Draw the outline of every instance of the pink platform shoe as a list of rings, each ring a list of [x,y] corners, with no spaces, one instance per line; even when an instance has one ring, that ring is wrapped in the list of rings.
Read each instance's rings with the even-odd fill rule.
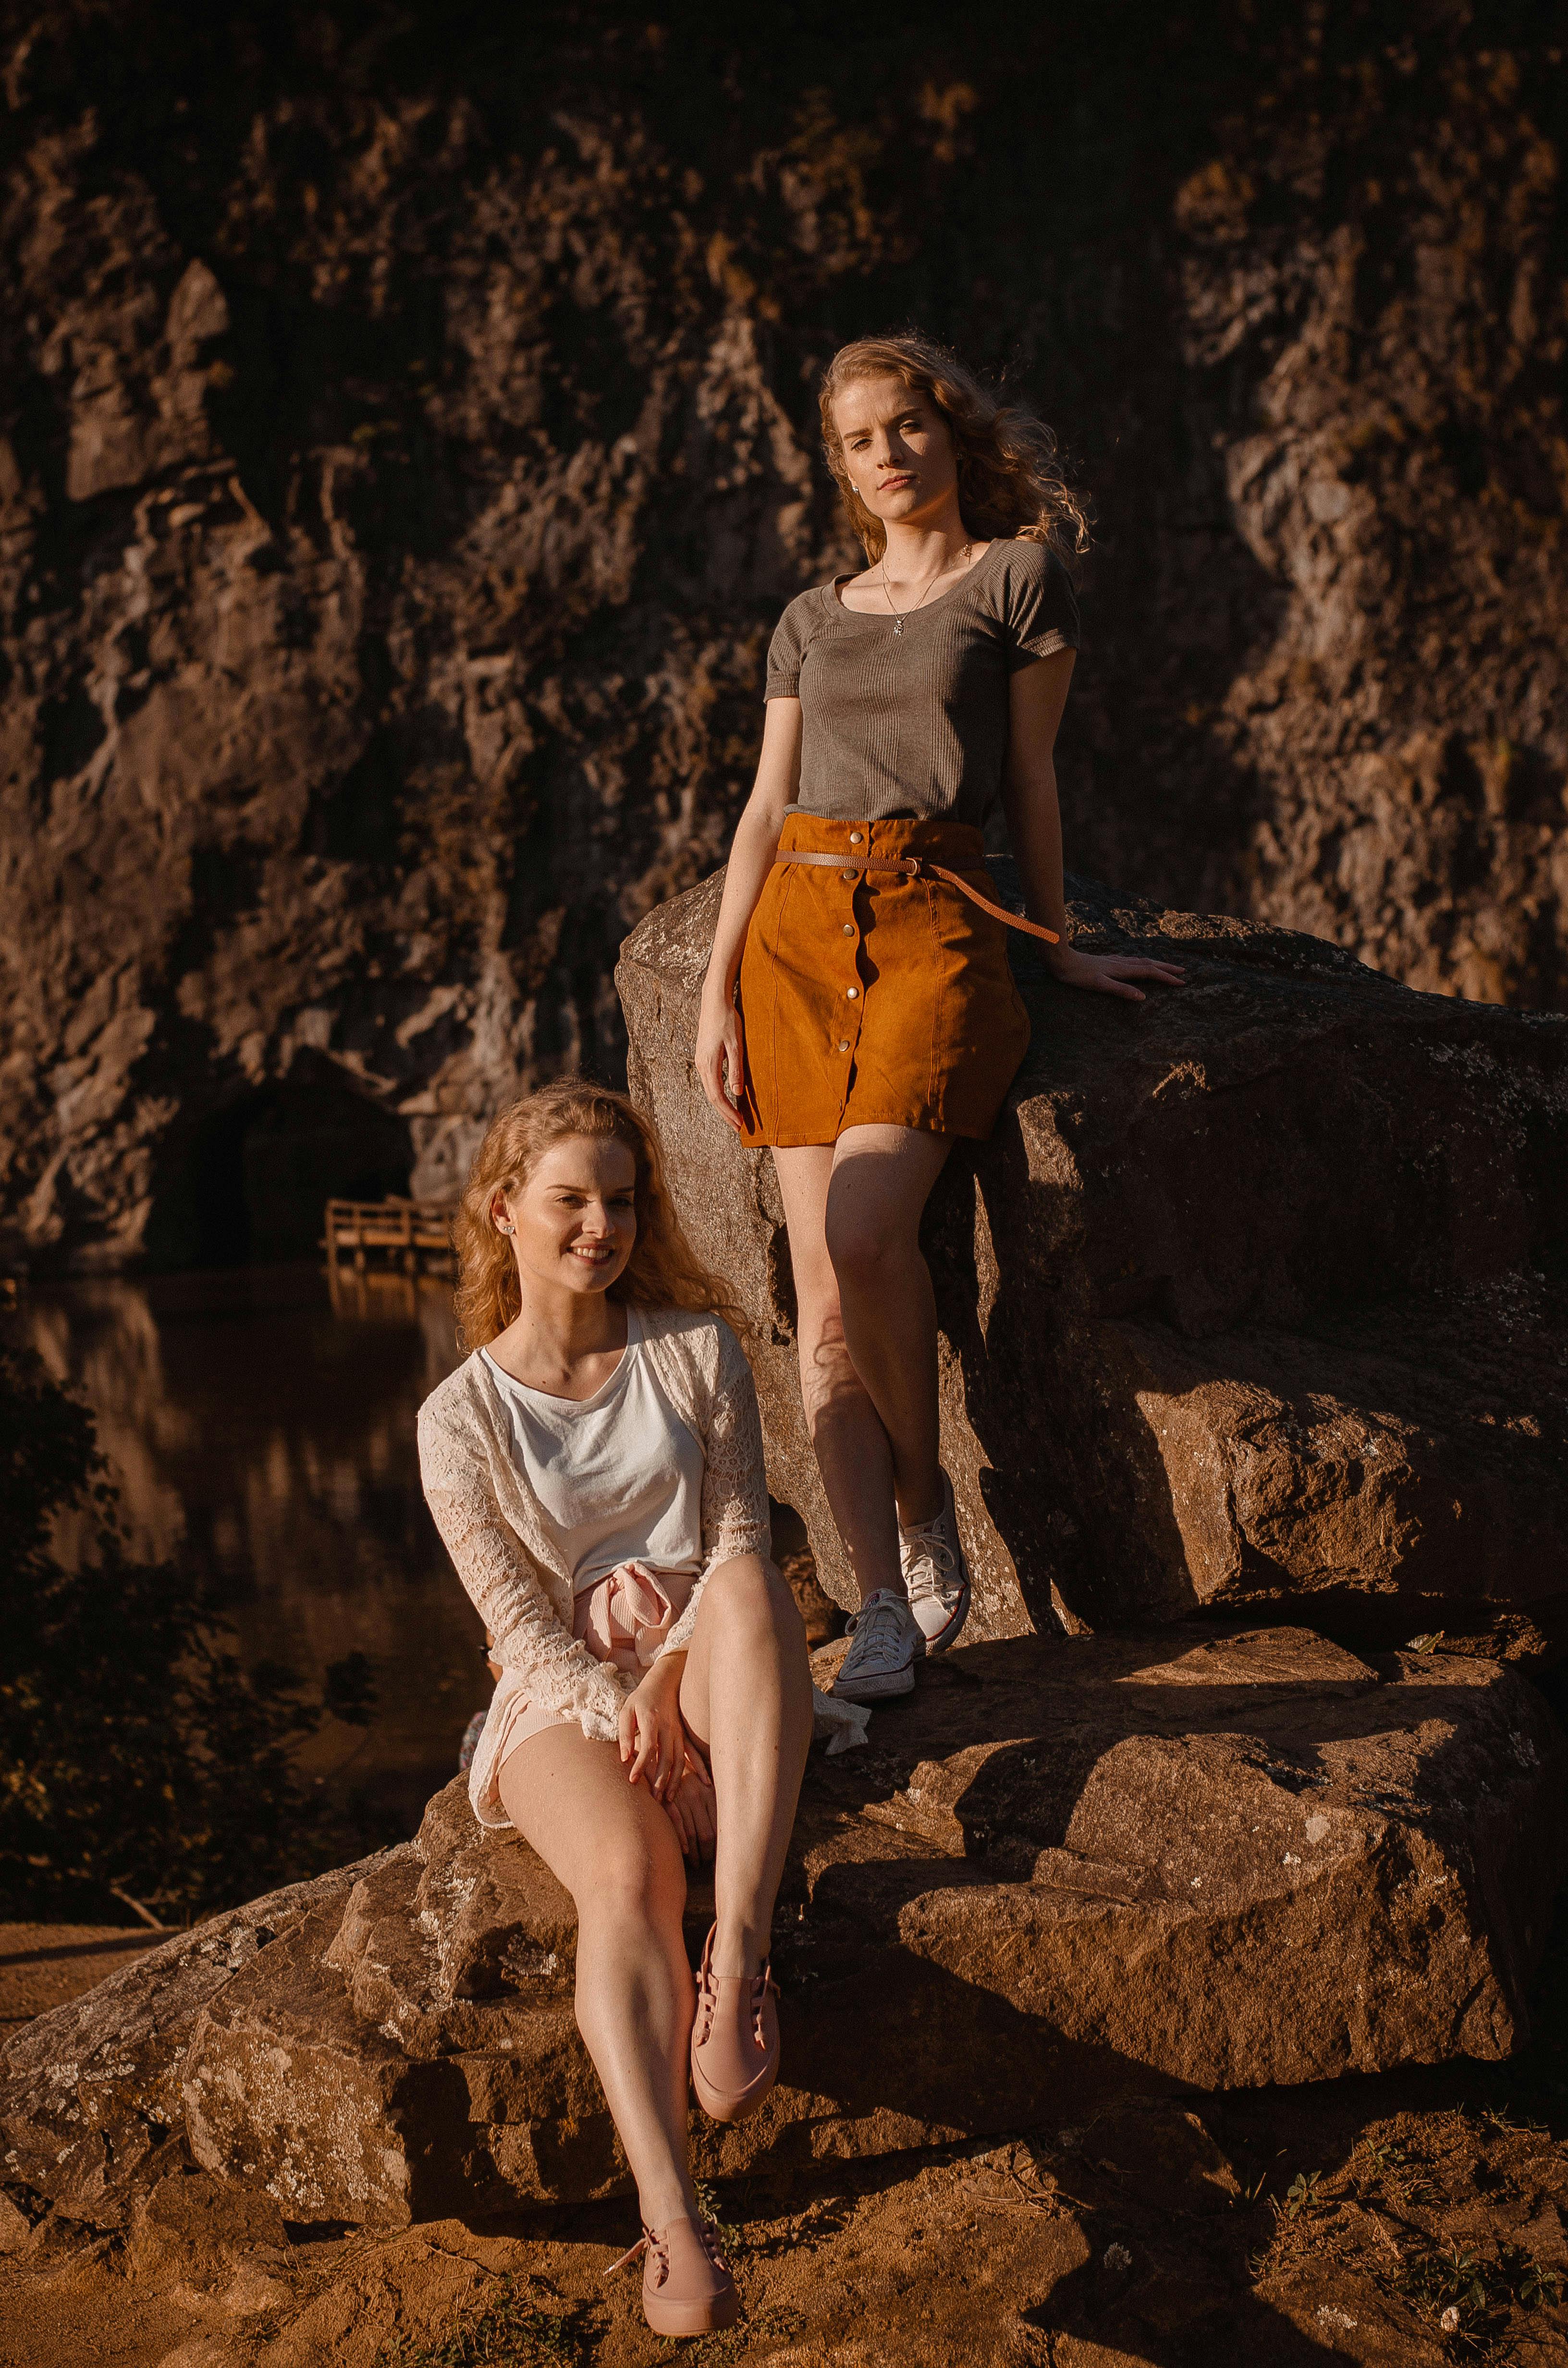
[[[710,2118],[725,2123],[741,2120],[759,2107],[777,2079],[780,2054],[775,1988],[768,1965],[756,1977],[714,1975],[710,1965],[715,1927],[704,1945],[690,2049],[692,2081],[699,2104]]]
[[[667,2338],[687,2338],[733,2327],[741,2314],[740,2297],[714,2232],[708,2223],[677,2217],[658,2229],[645,2227],[637,2244],[605,2273],[611,2275],[643,2255],[642,2306],[648,2326],[655,2333]]]

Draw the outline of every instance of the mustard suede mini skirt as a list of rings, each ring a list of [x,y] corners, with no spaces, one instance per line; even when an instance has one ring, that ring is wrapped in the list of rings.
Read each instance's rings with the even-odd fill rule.
[[[851,1126],[886,1124],[975,1139],[988,1136],[1029,1042],[1029,1021],[1010,973],[1004,925],[943,880],[865,869],[870,863],[919,857],[955,871],[986,897],[995,897],[978,828],[935,819],[862,821],[829,819],[796,810],[785,821],[778,852],[835,858],[831,863],[775,862],[750,924],[738,985],[747,1071],[740,1112],[746,1142],[780,1147],[832,1144]]]

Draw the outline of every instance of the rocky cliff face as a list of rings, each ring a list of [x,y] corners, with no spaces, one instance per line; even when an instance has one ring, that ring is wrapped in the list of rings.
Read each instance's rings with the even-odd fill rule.
[[[203,21],[131,0],[77,1],[11,18],[0,323],[0,945],[10,1031],[0,1076],[0,1215],[34,1254],[232,1258],[282,1198],[306,1213],[327,1190],[449,1189],[487,1112],[518,1084],[580,1059],[614,1071],[622,1043],[608,976],[618,941],[646,909],[713,866],[748,775],[765,636],[783,600],[846,555],[814,454],[812,379],[846,334],[913,315],[1015,380],[1062,430],[1098,503],[1103,537],[1085,590],[1090,631],[1062,757],[1077,860],[1138,890],[1308,927],[1419,985],[1527,1004],[1564,1000],[1562,416],[1562,58],[1528,9],[1415,8],[1399,24],[1275,6],[1062,20],[1003,6],[980,38],[917,9],[891,66],[876,39],[802,5],[755,47],[697,10],[616,24],[601,10],[225,9]]]

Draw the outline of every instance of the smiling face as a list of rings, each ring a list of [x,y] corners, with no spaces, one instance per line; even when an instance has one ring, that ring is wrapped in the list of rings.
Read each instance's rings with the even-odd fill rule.
[[[526,1300],[530,1285],[581,1293],[602,1293],[623,1273],[636,1240],[636,1161],[631,1147],[612,1136],[571,1135],[559,1139],[541,1154],[521,1183],[492,1196],[490,1218],[502,1233],[509,1232]]]
[[[856,381],[832,403],[832,415],[851,482],[865,507],[887,524],[935,524],[942,511],[951,507],[957,493],[957,461],[950,429],[933,399],[892,374]]]

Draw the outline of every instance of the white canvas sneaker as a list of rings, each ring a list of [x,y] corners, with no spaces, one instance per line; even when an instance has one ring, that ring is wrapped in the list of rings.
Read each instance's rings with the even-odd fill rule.
[[[914,1659],[926,1648],[908,1602],[889,1588],[877,1589],[847,1624],[853,1642],[834,1682],[833,1694],[851,1702],[869,1702],[909,1692],[914,1689]]]
[[[945,1472],[941,1474],[943,1495],[941,1509],[930,1521],[901,1528],[901,1562],[911,1609],[922,1637],[921,1648],[929,1656],[945,1652],[956,1641],[969,1615],[971,1600],[970,1577],[958,1531],[952,1485]]]

